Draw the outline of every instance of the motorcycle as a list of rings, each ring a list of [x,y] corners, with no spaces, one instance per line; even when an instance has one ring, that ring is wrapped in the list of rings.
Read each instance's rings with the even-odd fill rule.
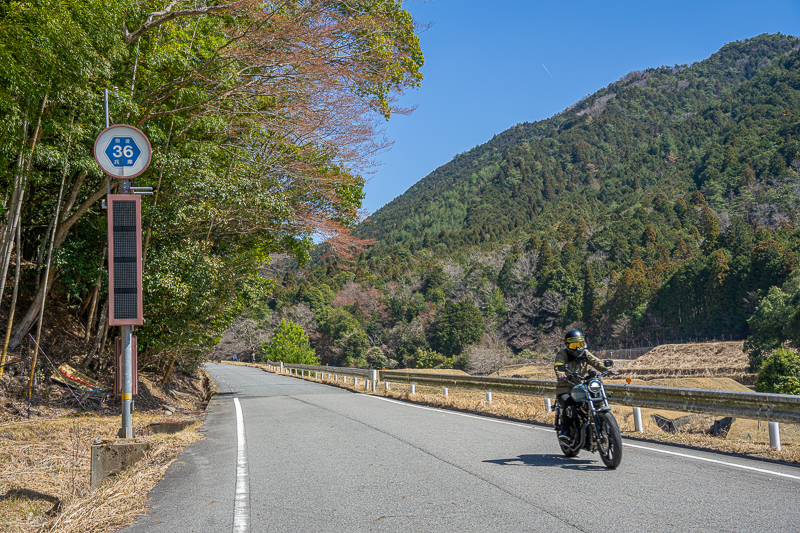
[[[570,413],[562,413],[560,403],[555,401],[555,428],[558,435],[561,427],[561,417],[566,414],[571,418],[572,422],[568,429],[569,436],[568,440],[558,439],[562,451],[566,457],[576,457],[582,449],[599,453],[604,464],[611,469],[617,468],[622,460],[622,445],[619,427],[610,409],[602,378],[613,373],[609,370],[598,374],[595,369],[590,368],[585,378],[576,373],[567,373],[567,379],[574,384],[569,395],[578,404],[569,406],[565,409],[574,411]],[[614,362],[610,360],[605,360],[605,366],[610,369]]]

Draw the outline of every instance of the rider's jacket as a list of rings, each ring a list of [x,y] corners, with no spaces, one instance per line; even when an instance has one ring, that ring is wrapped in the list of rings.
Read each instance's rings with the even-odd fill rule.
[[[558,379],[566,375],[566,371],[572,372],[584,376],[587,372],[590,365],[601,372],[607,370],[603,362],[589,351],[585,349],[582,357],[575,359],[567,353],[567,348],[563,348],[557,353],[554,366],[555,372]],[[558,395],[569,392],[574,385],[566,381],[557,381],[556,394]]]

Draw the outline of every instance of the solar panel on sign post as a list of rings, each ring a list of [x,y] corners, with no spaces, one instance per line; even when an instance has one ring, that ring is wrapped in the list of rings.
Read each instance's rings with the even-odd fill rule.
[[[110,298],[109,325],[139,325],[143,324],[142,279],[141,259],[142,253],[141,226],[141,197],[133,195],[108,195],[108,228],[110,256],[109,267],[109,292]]]

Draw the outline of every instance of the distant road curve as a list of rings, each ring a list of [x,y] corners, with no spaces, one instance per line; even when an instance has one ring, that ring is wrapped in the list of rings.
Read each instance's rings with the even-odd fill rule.
[[[188,447],[151,493],[153,510],[124,532],[174,532],[281,531],[403,531],[634,531],[800,531],[800,468],[671,446],[626,440],[622,466],[613,472],[605,468],[597,455],[584,452],[574,460],[562,457],[552,429],[410,404],[238,366],[207,364],[221,392],[211,403],[205,425],[206,439]],[[240,403],[246,445],[245,492],[235,504],[236,487],[242,488],[242,468],[238,467],[237,417],[234,397]],[[234,508],[241,509],[244,497],[247,516],[234,522]]]

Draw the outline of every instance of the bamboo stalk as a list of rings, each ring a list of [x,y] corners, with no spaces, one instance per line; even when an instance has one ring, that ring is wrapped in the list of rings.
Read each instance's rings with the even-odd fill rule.
[[[4,230],[2,253],[2,275],[0,279],[0,302],[4,293],[7,274],[15,233],[15,227],[17,219],[14,215],[17,211],[17,206],[21,201],[20,196],[25,193],[22,184],[24,164],[24,154],[27,141],[28,124],[26,119],[23,124],[23,137],[17,162],[17,171],[15,175],[12,195],[10,204],[11,218],[8,224]]]
[[[15,279],[12,300],[8,318],[7,329],[2,354],[0,357],[0,378],[3,374],[6,362],[10,337],[16,308],[21,270],[21,226],[17,226],[17,257]]]

